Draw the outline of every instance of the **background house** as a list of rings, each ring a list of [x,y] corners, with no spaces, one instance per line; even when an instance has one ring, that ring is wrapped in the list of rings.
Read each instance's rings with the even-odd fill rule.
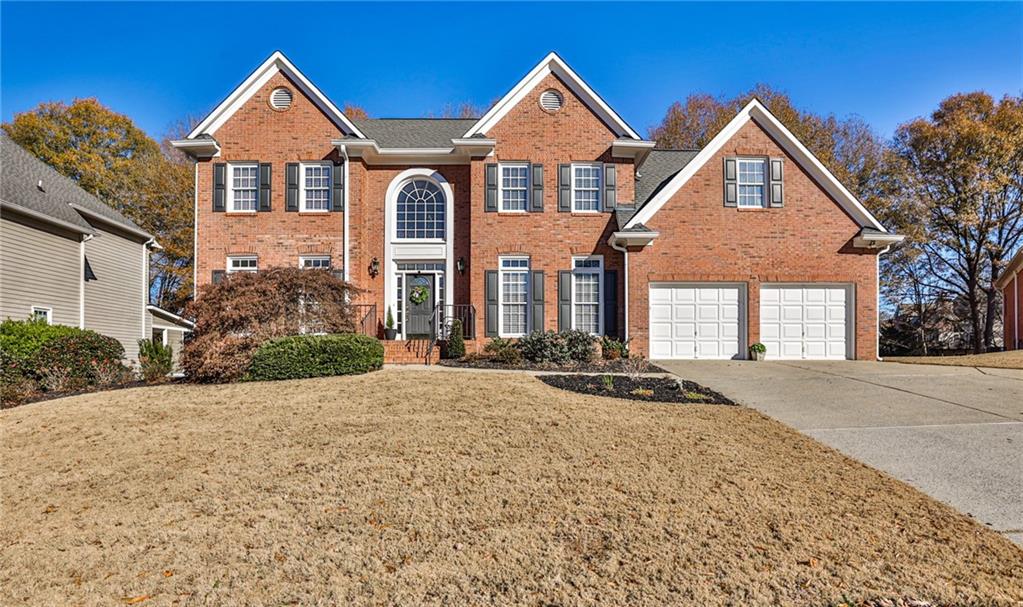
[[[1023,249],[1020,249],[1013,258],[1000,278],[994,285],[1001,290],[1002,296],[1004,347],[1008,350],[1023,348],[1023,331],[1020,326],[1022,316],[1020,299],[1023,294],[1023,279],[1020,275],[1023,271]]]
[[[175,334],[188,330],[188,325],[159,316],[148,305],[149,286],[148,271],[150,250],[159,246],[150,234],[12,141],[6,134],[0,133],[0,299],[0,317],[21,320],[33,317],[45,319],[49,323],[69,325],[93,330],[116,339],[124,346],[126,358],[132,363],[138,359],[138,339],[151,338],[155,327],[168,327],[168,338],[172,344],[181,339]]]

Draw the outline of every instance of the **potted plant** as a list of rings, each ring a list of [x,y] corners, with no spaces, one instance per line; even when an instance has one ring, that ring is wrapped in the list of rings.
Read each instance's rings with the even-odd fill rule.
[[[750,356],[751,360],[758,361],[764,361],[766,352],[766,347],[764,344],[757,342],[749,347]]]
[[[395,324],[392,311],[392,307],[388,306],[385,324],[385,329],[384,334],[386,340],[394,340],[396,337],[396,330],[394,326]]]

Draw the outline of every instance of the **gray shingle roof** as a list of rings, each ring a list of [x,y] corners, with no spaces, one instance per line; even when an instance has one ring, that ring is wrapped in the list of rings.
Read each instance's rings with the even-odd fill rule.
[[[699,152],[695,150],[666,150],[652,149],[636,171],[637,175],[635,189],[635,207],[619,207],[616,211],[616,219],[618,223],[619,229],[623,229],[627,222],[659,191],[666,185],[668,181],[691,161]],[[643,225],[643,231],[649,230]]]
[[[0,197],[4,202],[23,207],[62,222],[77,226],[88,232],[94,231],[88,220],[69,205],[73,203],[98,215],[114,224],[141,231],[140,227],[123,215],[84,190],[73,180],[64,176],[17,144],[0,130]],[[42,190],[38,185],[42,181]]]
[[[381,148],[450,148],[452,138],[461,138],[470,127],[478,121],[474,119],[407,119],[388,118],[384,119],[368,119],[356,121],[356,125],[367,138],[375,140]]]

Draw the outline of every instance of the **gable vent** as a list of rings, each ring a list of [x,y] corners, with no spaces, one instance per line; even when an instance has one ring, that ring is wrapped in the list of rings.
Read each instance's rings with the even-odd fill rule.
[[[291,107],[293,98],[290,90],[283,87],[272,90],[270,97],[270,103],[271,107],[277,110],[285,110]]]
[[[549,112],[554,112],[558,111],[562,108],[564,99],[561,93],[554,89],[549,89],[540,94],[539,102],[542,109]]]

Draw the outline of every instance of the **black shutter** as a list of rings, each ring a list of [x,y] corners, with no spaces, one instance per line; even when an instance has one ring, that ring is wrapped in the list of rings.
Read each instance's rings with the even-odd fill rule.
[[[259,192],[258,211],[263,212],[267,212],[271,211],[271,181],[272,165],[269,163],[259,163]]]
[[[559,164],[558,199],[558,212],[571,212],[571,164]]]
[[[529,209],[532,212],[543,212],[544,171],[542,164],[531,164],[531,197]]]
[[[487,163],[485,167],[486,190],[485,195],[485,212],[498,212],[498,165],[493,163]]]
[[[213,270],[212,272],[211,281],[213,284],[217,284],[221,282],[225,275],[225,270]]]
[[[618,333],[617,328],[617,273],[613,270],[608,270],[604,272],[603,294],[604,314],[604,334],[613,337],[617,337]]]
[[[215,163],[213,166],[213,185],[212,200],[213,212],[224,212],[226,209],[226,163]]]
[[[498,271],[494,270],[489,270],[485,272],[485,333],[487,337],[498,337],[498,332],[499,307],[498,296]]]
[[[331,210],[337,212],[344,211],[345,166],[344,164],[334,164],[332,167],[332,178],[333,182],[331,194],[330,205]]]
[[[558,331],[566,331],[571,329],[571,289],[572,271],[559,271],[558,276]]]
[[[782,158],[770,158],[769,188],[770,202],[770,207],[784,207],[783,167],[784,163]]]
[[[724,159],[724,207],[737,207],[737,165],[736,158],[733,157]]]
[[[616,187],[616,165],[612,163],[605,163],[603,166],[604,189],[603,204],[603,210],[611,211],[615,209],[617,204]]]
[[[530,301],[531,315],[531,331],[544,331],[544,275],[543,271],[533,271],[531,274],[531,283],[530,287],[531,293]]]
[[[299,209],[299,163],[288,163],[286,166],[286,212],[297,212]]]

